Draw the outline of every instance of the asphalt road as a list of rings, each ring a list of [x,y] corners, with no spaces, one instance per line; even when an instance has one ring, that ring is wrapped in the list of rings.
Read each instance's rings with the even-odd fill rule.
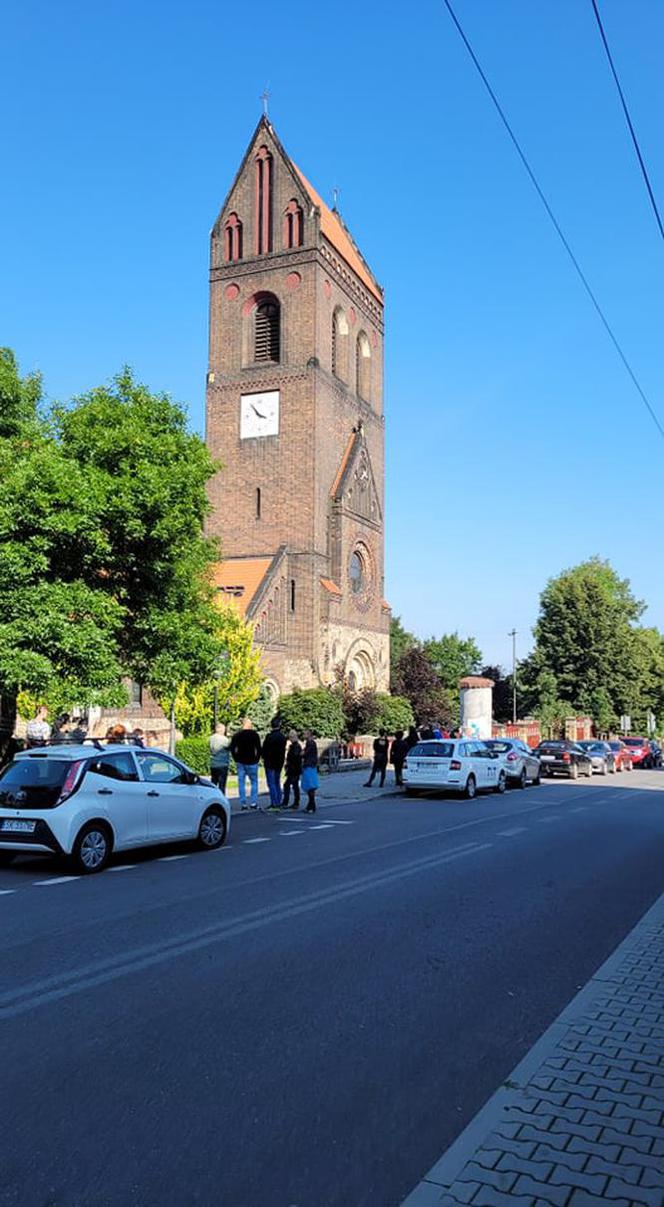
[[[230,845],[214,855],[173,848],[125,859],[97,878],[63,879],[63,869],[27,858],[0,872],[2,1071],[2,1167],[0,1203],[20,1207],[191,1207],[396,1207],[569,1000],[663,890],[664,772],[634,772],[601,780],[551,783],[473,802],[389,796],[319,811],[316,817],[246,816],[235,819]]]

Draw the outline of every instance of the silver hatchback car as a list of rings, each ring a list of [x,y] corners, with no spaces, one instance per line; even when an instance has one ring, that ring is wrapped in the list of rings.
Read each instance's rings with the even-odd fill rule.
[[[507,775],[508,784],[525,789],[529,781],[534,785],[539,785],[541,778],[541,766],[539,758],[534,753],[525,743],[518,739],[508,738],[487,739],[484,744],[500,755],[503,760]]]

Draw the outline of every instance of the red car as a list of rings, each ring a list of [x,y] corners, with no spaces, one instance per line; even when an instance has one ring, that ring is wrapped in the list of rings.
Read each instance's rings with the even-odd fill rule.
[[[652,752],[651,752],[649,740],[643,737],[628,737],[623,740],[631,755],[633,766],[647,768],[651,765]]]
[[[633,770],[633,762],[631,749],[622,741],[618,740],[613,740],[608,743],[614,753],[615,768],[617,772],[625,770],[629,771]]]

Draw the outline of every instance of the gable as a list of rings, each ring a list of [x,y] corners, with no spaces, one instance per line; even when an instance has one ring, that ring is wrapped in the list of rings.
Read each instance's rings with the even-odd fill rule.
[[[379,495],[369,453],[361,425],[351,434],[331,490],[331,496],[339,510],[379,527],[383,521]]]
[[[239,168],[217,217],[212,234],[218,234],[229,212],[237,212],[243,223],[248,227],[252,224],[255,194],[254,160],[261,147],[266,146],[273,160],[273,187],[277,208],[274,222],[278,222],[278,208],[283,209],[290,199],[295,199],[310,217],[312,210],[312,202],[299,177],[268,119],[262,116],[249,143]],[[251,255],[249,242],[244,259]]]

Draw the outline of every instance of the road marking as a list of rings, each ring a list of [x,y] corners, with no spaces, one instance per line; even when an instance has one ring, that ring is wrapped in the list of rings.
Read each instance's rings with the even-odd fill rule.
[[[516,827],[511,829],[510,829],[499,832],[499,836],[510,837],[526,832],[526,827]]]
[[[355,824],[355,822],[346,820],[328,819],[327,822],[328,825],[343,825],[343,826]]]
[[[245,845],[252,844],[263,843],[271,841],[269,838],[262,837],[252,838],[253,839],[243,840]]]
[[[184,859],[190,857],[184,853],[179,855],[174,855],[163,857],[159,857],[158,861],[162,862],[171,861],[176,861]]]
[[[306,831],[303,829],[292,829],[294,830],[282,831],[279,832],[281,836],[290,836],[303,833]]]
[[[319,823],[321,824],[310,825],[309,828],[311,830],[319,830],[326,829],[331,827],[329,823]]]
[[[116,865],[109,868],[108,869],[109,872],[120,872],[126,870],[131,870],[139,866],[138,864],[132,864],[128,865]]]
[[[31,882],[35,886],[48,886],[71,882],[82,877],[79,876],[63,876],[41,881]]]
[[[0,895],[11,895],[17,891],[15,890],[0,890]]]

